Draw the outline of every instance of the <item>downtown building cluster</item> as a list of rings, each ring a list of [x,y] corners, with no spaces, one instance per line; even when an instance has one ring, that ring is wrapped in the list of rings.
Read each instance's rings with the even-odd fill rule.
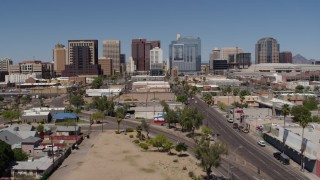
[[[98,40],[68,40],[67,46],[60,44],[56,44],[53,50],[53,62],[44,62],[36,60],[23,61],[17,64],[12,64],[12,60],[7,58],[0,61],[0,81],[16,83],[23,83],[28,77],[49,79],[55,77],[73,77],[77,76],[90,77],[94,77],[102,75],[107,76],[122,75],[126,73],[131,74],[139,74],[155,76],[165,75],[167,73],[172,75],[209,73],[219,75],[225,75],[230,70],[247,69],[252,65],[251,53],[245,51],[240,47],[224,47],[220,49],[214,48],[212,52],[209,56],[209,61],[208,65],[202,65],[201,48],[201,40],[199,37],[185,36],[178,34],[176,39],[171,41],[168,52],[168,59],[164,61],[160,40],[149,40],[141,38],[137,39],[132,39],[131,46],[131,53],[126,63],[126,55],[121,53],[121,44],[120,40],[102,40],[102,55],[98,55],[99,49]],[[274,63],[292,63],[292,53],[288,51],[281,52],[279,43],[273,38],[268,37],[258,40],[255,46],[255,64]]]

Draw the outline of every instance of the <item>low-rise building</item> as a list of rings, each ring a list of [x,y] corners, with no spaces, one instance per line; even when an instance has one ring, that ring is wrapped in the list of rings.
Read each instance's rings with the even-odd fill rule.
[[[31,136],[27,138],[22,140],[21,143],[21,148],[27,155],[31,157],[35,157],[34,150],[34,148],[39,146],[40,142],[42,141],[41,138],[37,137],[36,137]]]
[[[28,110],[24,110],[22,115],[21,116],[21,121],[25,123],[32,122],[30,123],[40,122],[44,122],[46,123],[51,122],[52,118],[52,116],[58,113],[64,112],[65,108],[66,107],[56,108],[39,107],[37,108],[32,108]]]
[[[162,81],[139,81],[137,82],[133,82],[132,86],[132,90],[138,92],[170,92],[170,86],[168,82]]]
[[[86,96],[92,97],[96,97],[107,96],[107,97],[116,96],[120,94],[120,91],[121,93],[123,89],[121,88],[110,88],[108,89],[86,89]]]
[[[71,135],[80,135],[81,129],[81,127],[79,126],[57,126],[56,129],[56,135],[70,136]]]

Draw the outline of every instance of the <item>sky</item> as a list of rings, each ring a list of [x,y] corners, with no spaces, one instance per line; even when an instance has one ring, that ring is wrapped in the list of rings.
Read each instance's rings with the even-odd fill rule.
[[[55,44],[60,43],[67,45],[67,40],[82,39],[97,39],[99,43],[99,56],[102,56],[102,40],[113,39],[121,39],[121,53],[126,54],[126,60],[131,54],[131,40],[135,38],[145,38],[149,40],[160,40],[164,55],[164,59],[168,59],[168,47],[171,41],[175,39],[177,33],[201,38],[202,53],[202,62],[207,62],[213,48],[234,47],[241,47],[243,51],[252,53],[252,61],[254,61],[255,43],[263,37],[272,37],[278,40],[280,51],[291,51],[293,55],[300,54],[309,59],[320,59],[320,0],[314,0],[196,0],[162,0],[158,1],[142,0],[57,0],[53,1],[35,0],[22,1],[18,0],[1,0],[0,11],[0,58],[9,57],[16,63],[25,60],[33,60],[51,61]]]

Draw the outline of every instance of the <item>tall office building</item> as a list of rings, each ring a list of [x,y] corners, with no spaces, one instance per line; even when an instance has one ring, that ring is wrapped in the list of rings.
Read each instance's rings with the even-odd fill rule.
[[[64,71],[62,71],[62,75],[68,77],[72,76],[85,75],[91,75],[96,76],[101,74],[101,68],[99,64],[98,63],[98,40],[69,40],[68,43],[68,62],[66,66]]]
[[[225,48],[221,48],[220,58],[223,59],[228,60],[229,64],[230,62],[230,61],[234,60],[235,62],[236,58],[236,55],[243,52],[242,48],[236,47],[227,47]]]
[[[245,69],[249,68],[249,67],[251,64],[251,53],[239,53],[238,55],[237,53],[236,62],[236,67],[239,69]]]
[[[114,61],[110,58],[104,57],[99,57],[98,59],[98,63],[101,67],[102,74],[108,76],[112,76],[114,71],[113,70],[113,62],[111,61]]]
[[[269,37],[265,38],[259,39],[255,47],[255,64],[266,63],[279,63],[279,56],[280,46],[277,41],[278,40]]]
[[[62,72],[65,68],[67,55],[67,51],[64,45],[60,44],[56,44],[54,49],[53,51],[54,67],[55,75],[57,76],[61,76]]]
[[[114,71],[119,73],[120,71],[120,59],[121,47],[120,40],[104,40],[103,43],[103,56],[107,58],[111,58],[113,63],[113,69]]]
[[[8,58],[3,58],[1,59],[0,60],[0,72],[8,72],[9,71],[8,67],[10,66],[8,65],[12,65],[12,60]]]
[[[289,51],[283,51],[285,52],[280,52],[279,57],[279,63],[292,63],[292,53]]]
[[[125,54],[120,54],[120,72],[121,74],[125,72],[126,70],[126,59],[125,61],[126,57]]]
[[[12,65],[12,60],[8,58],[3,58],[1,59],[0,60],[0,82],[6,81],[5,80],[5,76],[9,74],[9,65]]]
[[[148,41],[145,39],[134,39],[132,40],[131,51],[132,57],[135,63],[137,72],[138,71],[149,71],[150,69],[150,50],[156,47],[159,47],[160,49],[160,41]]]
[[[150,51],[150,75],[162,75],[163,73],[163,52],[161,48],[157,47],[156,47],[151,50]]]
[[[177,68],[179,72],[200,72],[201,70],[201,41],[199,37],[195,38],[191,36],[182,36],[179,34],[177,34],[177,39],[171,42],[169,46],[169,53],[170,69]]]

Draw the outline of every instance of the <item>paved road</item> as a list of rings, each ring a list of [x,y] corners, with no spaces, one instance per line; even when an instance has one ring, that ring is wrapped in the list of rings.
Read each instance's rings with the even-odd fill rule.
[[[226,143],[231,151],[234,150],[240,146],[244,147],[237,149],[237,154],[241,156],[246,159],[249,163],[253,164],[257,169],[257,171],[259,167],[260,172],[268,175],[270,179],[276,179],[293,180],[295,179],[300,180],[307,179],[303,174],[290,168],[287,166],[283,165],[269,154],[264,149],[260,147],[254,142],[248,140],[247,135],[234,130],[232,128],[223,116],[218,112],[212,108],[208,108],[207,104],[206,104],[198,98],[195,96],[196,104],[194,100],[190,104],[191,106],[195,106],[201,109],[206,109],[207,113],[208,121],[208,126],[214,130],[215,132],[220,134],[219,140]]]

